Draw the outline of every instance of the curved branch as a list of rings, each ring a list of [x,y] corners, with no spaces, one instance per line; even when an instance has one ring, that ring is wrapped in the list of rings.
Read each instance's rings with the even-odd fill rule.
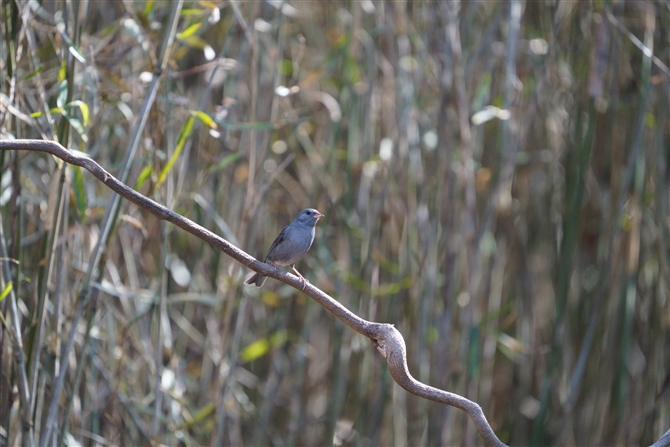
[[[278,270],[269,265],[259,261],[209,230],[174,212],[132,189],[114,177],[93,160],[82,155],[75,155],[58,143],[44,140],[0,140],[0,150],[18,150],[46,152],[55,156],[70,164],[84,168],[115,192],[161,219],[170,222],[215,247],[245,266],[265,276],[271,277],[302,291],[327,309],[355,331],[369,338],[373,344],[386,359],[390,374],[399,385],[412,394],[461,409],[469,415],[487,446],[505,446],[494,433],[479,405],[459,395],[425,385],[412,377],[408,368],[405,343],[401,334],[393,325],[371,322],[361,318],[349,310],[337,301],[310,283],[304,284],[298,277],[290,273]]]

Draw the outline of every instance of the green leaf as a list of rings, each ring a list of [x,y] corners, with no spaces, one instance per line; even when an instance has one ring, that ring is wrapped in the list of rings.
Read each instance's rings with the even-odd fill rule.
[[[204,16],[207,12],[208,11],[200,8],[183,8],[180,15],[183,18],[197,16]],[[206,4],[204,5],[208,8],[210,7]],[[208,2],[199,2],[202,3],[210,3]]]
[[[181,40],[189,37],[196,33],[201,26],[201,23],[195,23],[187,28],[186,30],[181,33],[178,33],[176,37]]]
[[[57,104],[58,108],[63,108],[66,102],[68,93],[68,87],[67,82],[66,80],[62,80],[60,84],[57,99]]]
[[[192,415],[185,428],[191,427],[195,425],[205,421],[209,416],[213,414],[216,409],[216,406],[210,402],[203,407]]]
[[[243,123],[228,122],[218,122],[223,127],[238,130],[272,130],[276,128],[275,124],[268,122]]]
[[[282,59],[282,60],[279,65],[279,73],[283,76],[292,76],[294,71],[293,61],[289,59]]]
[[[161,172],[157,181],[156,186],[160,185],[166,180],[167,176],[171,170],[179,156],[184,146],[187,139],[191,135],[195,118],[192,114],[186,121],[181,130],[178,138],[177,145],[170,159]]]
[[[647,112],[644,117],[645,125],[650,129],[654,129],[656,126],[656,118],[654,114]]]
[[[380,284],[378,288],[374,290],[374,296],[383,297],[393,295],[400,292],[401,290],[409,288],[411,286],[412,282],[410,278],[405,278],[398,282],[393,282],[386,284]]]
[[[284,344],[288,338],[286,331],[279,331],[268,337],[259,339],[248,345],[240,351],[240,357],[243,362],[249,362],[259,358],[268,353],[271,347],[278,347]]]
[[[12,282],[8,282],[3,290],[0,294],[0,302],[2,302],[6,296],[8,296],[11,291],[12,291],[13,284]]]
[[[489,95],[491,89],[492,77],[490,73],[484,73],[481,77],[479,84],[477,86],[473,101],[472,102],[472,110],[480,110],[483,108],[486,101]]]
[[[249,362],[259,358],[266,354],[270,348],[270,341],[266,338],[261,338],[251,343],[241,350],[240,355],[240,359],[244,362]]]
[[[72,40],[69,36],[65,31],[65,26],[61,19],[60,24],[57,20],[57,29],[60,35],[64,42],[68,45],[68,49],[71,54],[81,63],[85,63],[86,60],[83,54],[77,48]]]
[[[198,111],[194,112],[196,117],[205,125],[213,129],[217,129],[218,127],[216,123],[207,113],[201,111]]]
[[[79,62],[83,63],[87,62],[83,54],[73,45],[69,45],[69,48],[68,46],[69,51]]]
[[[71,115],[64,111],[63,110],[63,115],[68,121],[73,128],[77,131],[84,142],[88,142],[88,138],[85,130],[79,119]]]
[[[153,170],[151,166],[145,166],[140,173],[136,182],[134,189],[138,190],[142,187],[146,180],[150,177],[153,172]]]
[[[20,79],[21,82],[29,80],[35,76],[43,72],[44,71],[44,67],[41,67],[36,70],[35,70],[24,77]]]
[[[84,102],[80,100],[75,100],[63,106],[63,109],[69,110],[70,108],[79,107],[82,114],[83,125],[86,127],[88,125],[89,115],[89,110],[88,105]]]
[[[58,72],[58,82],[64,82],[67,76],[67,67],[65,62],[64,60],[61,64],[61,66]]]
[[[344,57],[344,72],[347,79],[349,83],[353,85],[360,80],[360,70],[355,59],[350,53],[346,53]]]
[[[181,42],[192,48],[203,50],[208,44],[206,41],[198,36],[193,35],[191,36],[190,36],[179,39]]]
[[[86,215],[86,211],[87,207],[85,189],[83,175],[80,167],[76,166],[73,166],[73,188],[76,205],[78,211],[80,216],[81,221],[84,222]]]
[[[212,173],[222,169],[229,165],[241,157],[243,153],[234,153],[229,155],[225,157],[219,162],[215,165],[211,166],[208,170],[208,173]]]

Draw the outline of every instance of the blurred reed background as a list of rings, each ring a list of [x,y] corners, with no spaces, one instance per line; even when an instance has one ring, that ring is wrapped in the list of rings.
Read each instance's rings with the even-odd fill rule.
[[[407,340],[411,373],[423,382],[478,401],[501,440],[516,445],[647,445],[670,427],[670,304],[668,300],[668,193],[670,14],[667,2],[641,1],[596,2],[276,1],[206,2],[97,0],[80,2],[3,0],[0,12],[0,138],[51,138],[87,154],[130,185],[262,259],[275,236],[306,205],[324,212],[312,250],[297,266],[309,280],[366,319],[395,324]],[[42,153],[0,153],[3,257],[0,344],[0,445],[39,443],[75,445],[473,445],[482,443],[464,413],[409,395],[390,379],[384,360],[370,343],[299,292],[272,279],[261,289],[241,286],[249,271],[200,241],[124,201],[115,214],[110,191],[85,171],[60,168],[59,161]],[[10,303],[17,303],[27,379],[22,383],[11,338]],[[33,411],[19,404],[28,395]]]

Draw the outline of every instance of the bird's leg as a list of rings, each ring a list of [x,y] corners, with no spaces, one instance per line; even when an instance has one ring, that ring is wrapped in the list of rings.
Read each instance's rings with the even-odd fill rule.
[[[303,290],[305,289],[306,285],[309,281],[300,274],[297,270],[293,264],[291,267],[293,270],[301,280],[303,283]]]

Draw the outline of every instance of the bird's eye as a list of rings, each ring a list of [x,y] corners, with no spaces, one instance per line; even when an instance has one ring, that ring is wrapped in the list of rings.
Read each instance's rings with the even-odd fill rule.
[[[307,215],[311,215],[313,213],[311,211],[307,211]]]

